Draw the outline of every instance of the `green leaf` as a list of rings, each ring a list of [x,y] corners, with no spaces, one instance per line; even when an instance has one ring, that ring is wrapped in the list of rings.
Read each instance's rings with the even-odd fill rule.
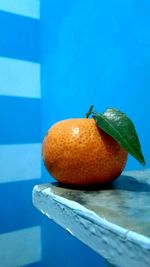
[[[126,114],[116,109],[111,108],[106,110],[103,114],[95,112],[91,112],[98,126],[108,134],[114,138],[119,144],[135,158],[143,165],[145,165],[145,162],[144,157],[142,153],[141,146],[133,123],[126,115]]]

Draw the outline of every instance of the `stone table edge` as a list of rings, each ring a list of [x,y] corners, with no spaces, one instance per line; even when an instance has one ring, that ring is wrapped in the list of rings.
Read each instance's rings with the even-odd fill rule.
[[[141,262],[138,266],[139,261],[142,256],[143,259],[142,266],[150,266],[150,260],[149,262],[150,254],[150,239],[147,237],[119,226],[114,224],[99,216],[94,212],[84,207],[80,204],[74,201],[66,199],[53,193],[49,183],[44,185],[35,186],[33,190],[33,203],[35,207],[41,211],[47,216],[52,218],[53,220],[86,244],[84,236],[77,236],[77,232],[76,234],[72,233],[77,230],[69,229],[71,222],[69,222],[69,227],[67,224],[67,220],[62,223],[63,219],[59,212],[66,218],[66,214],[69,210],[69,216],[72,216],[72,218],[76,218],[78,225],[83,229],[83,225],[88,225],[92,228],[93,223],[97,230],[96,234],[100,239],[98,240],[102,242],[102,236],[104,239],[100,251],[98,245],[99,243],[96,236],[94,236],[94,227],[91,234],[89,228],[89,233],[96,242],[88,245],[98,253],[107,259],[111,263],[123,267],[127,266],[124,258],[128,254],[128,266],[133,266],[136,262],[136,267],[141,266]],[[109,244],[109,252],[102,251],[102,246],[106,247],[106,243],[104,246],[104,242]],[[45,210],[45,202],[49,205],[49,209]],[[109,235],[108,240],[105,236],[104,231]],[[135,257],[138,249],[138,255],[136,260]],[[74,226],[75,222],[72,222],[72,229]],[[114,237],[116,242],[112,243],[113,239]],[[126,255],[121,254],[124,252]],[[50,204],[51,206],[52,209],[50,209]],[[110,250],[110,245],[112,247]],[[121,255],[118,257],[119,253]],[[122,252],[121,251],[121,246],[122,248]]]

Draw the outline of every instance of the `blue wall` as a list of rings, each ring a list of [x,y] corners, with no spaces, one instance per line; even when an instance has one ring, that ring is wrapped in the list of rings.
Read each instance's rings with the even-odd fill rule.
[[[125,112],[134,122],[141,141],[148,168],[150,161],[150,155],[149,151],[150,143],[149,115],[150,79],[150,2],[146,0],[141,1],[129,0],[118,1],[96,0],[60,0],[52,1],[46,0],[41,2],[42,55],[42,88],[43,102],[42,115],[43,121],[42,136],[43,138],[48,128],[55,122],[62,119],[72,117],[83,117],[91,104],[95,104],[95,109],[102,112],[109,107],[115,107]],[[96,255],[90,253],[88,249],[84,248],[78,242],[74,254],[71,247],[75,244],[73,240],[67,237],[67,235],[53,224],[49,225],[45,224],[45,228],[49,229],[49,235],[45,234],[45,242],[44,247],[49,246],[54,251],[59,250],[58,255],[60,255],[53,266],[61,265],[67,266],[98,266],[100,259],[97,261]],[[140,164],[130,156],[126,168],[127,169],[141,169]],[[52,232],[52,239],[61,237],[62,244],[53,244],[53,240],[49,240]],[[43,176],[48,182],[49,176],[43,167]],[[80,255],[80,261],[74,259],[75,255]],[[70,258],[70,263],[65,265],[65,259]],[[74,265],[70,264],[73,258]]]
[[[149,1],[137,1],[133,0],[123,1],[104,1],[92,0],[90,1],[68,0],[46,1],[42,1],[42,41],[42,81],[44,101],[44,123],[43,134],[52,123],[58,120],[69,117],[83,117],[91,104],[95,104],[95,109],[99,111],[103,111],[108,107],[115,107],[125,112],[131,117],[135,124],[141,141],[143,150],[148,166],[150,161],[149,147],[150,143],[149,136],[149,117],[150,77],[149,73],[150,65],[150,5]],[[127,169],[139,169],[141,167],[133,158],[128,161]]]
[[[28,1],[24,0],[20,1],[4,0],[0,0],[0,209],[1,213],[0,218],[0,266],[7,267],[14,267],[31,265],[32,266],[41,266],[41,216],[35,209],[32,204],[32,189],[34,185],[40,182],[41,174],[41,99],[40,76],[40,24],[39,13],[40,11],[38,2],[34,0]]]

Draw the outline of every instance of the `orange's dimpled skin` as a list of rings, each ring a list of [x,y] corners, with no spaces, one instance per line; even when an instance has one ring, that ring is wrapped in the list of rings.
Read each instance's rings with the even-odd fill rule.
[[[127,159],[128,154],[112,137],[107,134],[96,125],[94,119],[80,118],[82,119],[70,119],[61,121],[53,125],[49,130],[47,134],[44,139],[42,149],[43,160],[48,171],[55,179],[64,184],[78,186],[82,186],[98,184],[103,184],[111,182],[119,176],[123,170],[125,166]]]

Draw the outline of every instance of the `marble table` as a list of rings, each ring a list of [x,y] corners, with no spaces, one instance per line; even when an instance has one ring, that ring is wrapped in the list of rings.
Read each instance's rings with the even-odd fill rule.
[[[86,188],[76,189],[65,187],[58,183],[36,185],[33,190],[33,203],[36,208],[65,229],[88,246],[106,259],[111,264],[118,267],[150,267],[150,169],[142,171],[129,171],[122,174],[113,184],[106,187]]]

